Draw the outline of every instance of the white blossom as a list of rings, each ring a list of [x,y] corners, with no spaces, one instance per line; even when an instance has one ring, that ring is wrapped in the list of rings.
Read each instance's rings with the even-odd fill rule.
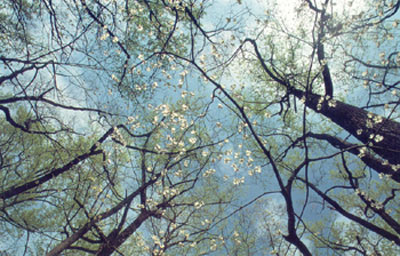
[[[194,207],[197,209],[200,209],[203,205],[204,207],[204,202],[202,201],[197,201],[194,203]]]
[[[376,135],[374,139],[376,141],[374,142],[378,142],[377,143],[382,141],[384,138],[382,135]]]
[[[366,147],[363,147],[359,149],[359,152],[358,157],[361,158],[362,158],[366,155],[367,149]]]

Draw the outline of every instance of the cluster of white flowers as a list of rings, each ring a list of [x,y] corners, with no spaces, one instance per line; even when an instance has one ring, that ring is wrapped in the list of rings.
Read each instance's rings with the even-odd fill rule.
[[[355,190],[355,194],[366,200],[370,202],[370,206],[378,210],[383,209],[383,204],[379,202],[376,202],[363,191],[362,191],[358,188],[356,189]]]
[[[211,251],[215,251],[216,250],[218,245],[217,246],[217,241],[215,239],[211,239],[210,244],[211,242],[210,249]]]
[[[378,143],[382,141],[383,141],[384,137],[383,136],[378,134],[372,134],[374,133],[370,134],[369,139],[373,139],[376,143]]]
[[[389,174],[387,174],[379,173],[379,178],[381,179],[385,179],[383,178],[388,179],[389,179],[393,176]]]
[[[242,178],[234,178],[233,183],[235,185],[239,185],[244,183],[245,179],[245,177],[240,177]]]
[[[326,103],[327,101],[328,106],[332,108],[335,108],[337,105],[337,101],[332,98],[328,95],[327,95],[323,97],[319,97],[317,105],[317,111],[321,111],[322,107],[325,101]],[[305,99],[304,95],[301,99],[301,102],[304,103],[305,103]]]
[[[337,104],[336,100],[332,99],[331,99],[329,100],[328,101],[328,106],[332,108],[334,108],[338,105]]]
[[[107,32],[106,32],[102,34],[100,38],[100,40],[104,41],[105,40],[109,37],[109,33]]]
[[[159,194],[161,194],[165,197],[170,198],[168,197],[172,197],[178,194],[180,192],[177,189],[168,187],[164,187],[160,192]]]
[[[153,255],[164,255],[163,250],[165,247],[163,240],[164,239],[163,237],[161,241],[160,238],[154,235],[152,237],[153,240],[155,245],[158,245],[160,249],[155,248],[154,250],[153,248]]]
[[[233,238],[234,242],[238,245],[241,244],[240,236],[238,232],[235,230],[233,234]]]
[[[134,116],[128,116],[127,120],[128,118],[127,124],[131,124],[135,122],[138,117],[139,116],[132,117]]]
[[[355,191],[356,194],[359,195],[364,196],[365,194],[365,192],[361,191],[358,187]]]
[[[318,101],[317,107],[317,111],[320,111],[322,109],[322,105],[324,101],[324,97],[320,97]]]
[[[391,165],[392,170],[396,172],[400,169],[400,164],[396,164],[398,165]]]
[[[203,175],[203,177],[208,177],[214,174],[216,171],[215,169],[209,169],[205,171]]]
[[[163,104],[159,105],[159,106],[155,108],[155,110],[161,112],[164,117],[169,116],[171,111],[169,106],[166,104]]]
[[[182,149],[183,149],[185,145],[184,141],[180,140],[179,141],[173,137],[169,135],[167,135],[167,138],[166,136],[168,142],[166,146],[170,148],[172,147],[173,148],[178,147]]]
[[[183,171],[180,169],[176,171],[175,170],[174,175],[177,177],[182,177],[183,175]]]
[[[359,150],[358,158],[359,156],[359,158],[363,158],[366,154],[367,152],[367,148],[365,147],[361,147]]]
[[[194,137],[192,137],[188,139],[190,140],[188,141],[192,144],[195,144],[197,140],[198,139]]]
[[[151,198],[147,198],[145,204],[150,210],[154,209],[157,204],[158,203]]]
[[[366,124],[365,124],[367,128],[373,128],[373,123],[371,119],[366,119]]]
[[[383,204],[379,202],[372,202],[371,205],[371,207],[376,209],[379,210],[383,209]]]
[[[376,125],[382,123],[384,119],[382,116],[376,115],[372,113],[368,113],[365,125],[367,129],[368,127],[369,129],[373,128]],[[372,139],[374,139],[375,142],[380,142],[385,138],[381,135],[377,134],[371,134],[369,138]],[[363,131],[362,129],[358,129],[357,131],[357,135],[361,135]]]
[[[113,133],[111,135],[112,138],[117,140],[123,144],[123,146],[126,146],[127,144],[126,140],[125,140],[120,131],[118,128],[119,127],[113,127]]]

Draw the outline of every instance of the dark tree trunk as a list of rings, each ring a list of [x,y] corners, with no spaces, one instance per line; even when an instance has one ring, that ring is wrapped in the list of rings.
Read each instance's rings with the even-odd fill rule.
[[[111,235],[112,233],[110,235],[113,237],[108,237],[107,241],[104,242],[97,252],[96,255],[103,256],[111,255],[114,251],[128,239],[130,235],[132,235],[141,225],[145,220],[151,216],[151,213],[147,211],[143,211],[127,228],[120,233],[116,235]]]
[[[330,119],[339,126],[343,128],[371,149],[382,158],[388,160],[390,164],[400,164],[400,123],[390,120],[359,108],[339,101],[327,100],[321,100],[325,99],[319,95],[308,93],[307,97],[305,92],[295,89],[290,92],[300,99],[306,97],[305,103],[308,107]]]

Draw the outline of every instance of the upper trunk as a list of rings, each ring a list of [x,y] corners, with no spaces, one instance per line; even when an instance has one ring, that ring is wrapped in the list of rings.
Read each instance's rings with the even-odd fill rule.
[[[370,148],[376,153],[384,159],[388,160],[390,164],[396,165],[400,163],[400,123],[393,121],[351,105],[335,100],[327,100],[319,95],[308,93],[307,98],[305,102],[306,106],[320,113],[329,118],[338,125],[343,128]],[[300,99],[306,96],[306,93],[300,90],[294,89],[291,92]]]

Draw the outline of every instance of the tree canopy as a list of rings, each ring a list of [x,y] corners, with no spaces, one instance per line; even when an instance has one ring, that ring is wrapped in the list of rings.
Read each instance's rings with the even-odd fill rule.
[[[400,253],[400,214],[399,210],[400,170],[400,91],[399,0],[362,1],[340,0],[247,1],[159,0],[17,0],[7,0],[0,3],[0,176],[0,215],[0,255],[396,255]]]

